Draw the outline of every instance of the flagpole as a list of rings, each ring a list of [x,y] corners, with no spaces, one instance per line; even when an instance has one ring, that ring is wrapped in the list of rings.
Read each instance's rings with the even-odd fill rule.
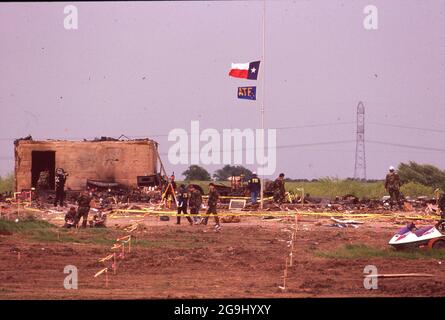
[[[263,133],[263,139],[265,139],[264,124],[264,116],[265,94],[265,30],[266,8],[266,0],[263,0],[263,28],[262,59],[263,68],[262,87],[262,105],[260,110],[261,114],[261,126]],[[262,173],[261,178],[261,186],[260,205],[260,209],[263,209],[264,199],[264,176]],[[264,144],[263,142],[263,146],[264,148]]]

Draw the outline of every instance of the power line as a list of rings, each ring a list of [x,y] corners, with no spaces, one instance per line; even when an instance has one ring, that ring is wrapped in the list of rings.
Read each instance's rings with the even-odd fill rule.
[[[388,124],[377,122],[367,122],[367,124],[377,125],[379,126],[390,127],[407,129],[423,131],[429,132],[444,133],[445,133],[445,130],[428,128],[411,126],[402,125],[392,124]]]
[[[280,127],[274,128],[277,130],[293,129],[306,128],[320,127],[331,126],[343,125],[347,125],[356,124],[353,122],[336,122],[332,123],[314,124],[310,125],[292,126],[284,127]]]
[[[420,146],[407,145],[403,144],[392,143],[380,141],[370,140],[366,140],[367,143],[371,143],[383,145],[399,147],[415,149],[421,150],[434,151],[441,152],[445,152],[445,149],[439,148],[430,147]]]
[[[281,149],[292,148],[307,147],[325,145],[333,145],[337,144],[352,143],[356,141],[354,140],[342,140],[344,141],[339,141],[319,142],[315,143],[295,144],[277,146],[273,149]],[[253,148],[248,148],[232,149],[230,150],[231,152],[236,151],[240,151],[255,150],[254,146]],[[216,153],[221,153],[227,151],[221,149]],[[160,153],[160,155],[168,155],[168,153],[163,152],[165,153]],[[197,152],[193,152],[193,154],[198,154],[201,152],[199,151]],[[187,154],[192,154],[192,152],[187,152]]]
[[[333,123],[310,124],[306,125],[290,126],[271,128],[269,129],[282,130],[297,129],[308,128],[312,128],[332,126],[347,125],[354,124],[354,122],[331,122]],[[169,137],[169,134],[146,134],[144,135],[130,135],[129,137],[134,139],[141,138]],[[51,139],[52,140],[81,140],[86,139],[88,140],[98,138],[96,135],[95,137],[70,137]],[[13,141],[18,138],[0,138],[0,141]],[[183,135],[192,136],[192,133],[186,133]],[[236,129],[245,130],[238,128],[234,128],[230,130]]]
[[[428,151],[445,152],[445,149],[441,148],[420,146],[410,145],[395,143],[374,140],[370,140],[366,139],[365,142],[374,144],[390,146]],[[332,141],[309,143],[299,144],[279,145],[274,148],[276,149],[300,148],[316,146],[331,145],[343,144],[352,143],[356,142],[356,140],[343,140],[339,141]],[[256,148],[247,148],[231,149],[231,151],[240,151],[253,150]],[[14,157],[2,156],[0,160],[10,160],[14,159]],[[162,155],[166,155],[169,153],[159,153]],[[222,149],[218,152],[225,152]],[[192,152],[188,152],[189,155]],[[350,151],[353,152],[353,150]]]

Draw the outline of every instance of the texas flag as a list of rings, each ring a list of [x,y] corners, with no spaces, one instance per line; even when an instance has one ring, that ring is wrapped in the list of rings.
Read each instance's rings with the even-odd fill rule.
[[[232,63],[230,73],[229,71],[229,76],[253,80],[257,80],[258,73],[260,62],[261,61],[254,61],[256,62],[244,63]]]

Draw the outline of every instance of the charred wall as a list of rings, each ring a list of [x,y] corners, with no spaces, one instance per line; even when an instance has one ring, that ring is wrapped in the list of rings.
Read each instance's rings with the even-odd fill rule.
[[[61,167],[70,174],[65,184],[67,189],[77,190],[85,188],[87,179],[117,182],[127,186],[137,186],[137,176],[157,173],[157,164],[156,141],[146,140],[114,141],[46,141],[18,140],[15,144],[15,171],[16,191],[32,187],[33,156],[34,152],[34,159],[39,159],[35,155],[45,153],[55,155],[55,167]]]

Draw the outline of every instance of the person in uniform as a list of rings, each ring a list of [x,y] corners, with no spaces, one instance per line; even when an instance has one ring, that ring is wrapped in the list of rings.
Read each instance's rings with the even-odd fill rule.
[[[202,196],[200,191],[192,185],[191,184],[189,188],[190,192],[189,206],[190,208],[190,214],[199,214],[199,210],[201,206],[202,202]],[[195,224],[199,224],[200,222],[200,218],[195,216],[193,218]]]
[[[65,219],[65,223],[63,227],[66,228],[70,228],[75,226],[75,221],[77,212],[76,211],[75,207],[71,207],[67,213],[66,212]]]
[[[58,168],[56,171],[55,178],[55,193],[56,193],[55,197],[54,206],[56,207],[58,203],[62,208],[64,205],[65,192],[64,188],[66,180],[67,175],[62,168]]]
[[[184,184],[181,184],[178,190],[178,195],[177,199],[178,203],[177,214],[178,214],[177,219],[177,223],[179,226],[181,219],[180,214],[183,213],[183,214],[187,214],[188,200],[188,194],[187,189],[186,189]],[[193,225],[193,220],[189,217],[191,216],[186,216],[186,218],[190,224],[191,225]]]
[[[219,199],[219,195],[215,188],[214,184],[210,182],[209,187],[208,204],[207,215],[212,214],[214,214],[215,224],[215,231],[219,231],[221,229],[219,221],[219,217],[217,215],[217,204]],[[209,216],[207,216],[203,219],[202,224],[207,225]]]
[[[257,172],[253,172],[251,179],[249,179],[248,184],[248,188],[251,194],[251,203],[256,205],[258,196],[261,190],[261,182],[256,173]]]
[[[395,203],[399,205],[400,205],[400,188],[401,184],[399,175],[395,172],[395,168],[392,166],[389,167],[389,172],[386,176],[385,183],[385,188],[388,192],[390,196],[390,202],[392,206]]]
[[[82,223],[82,228],[86,228],[87,224],[87,221],[90,208],[90,204],[92,200],[92,196],[87,190],[82,192],[77,201],[79,206],[78,209],[75,222],[76,228],[81,218],[83,218]]]
[[[280,173],[278,178],[274,181],[274,187],[273,198],[274,202],[278,203],[282,203],[284,201],[285,195],[285,186],[284,177],[285,177],[284,173]]]

